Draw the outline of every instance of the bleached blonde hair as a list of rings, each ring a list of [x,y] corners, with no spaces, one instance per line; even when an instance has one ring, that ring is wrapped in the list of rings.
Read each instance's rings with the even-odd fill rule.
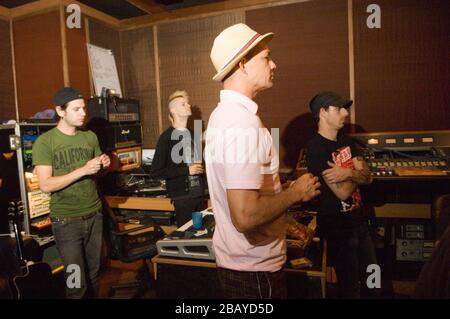
[[[170,95],[168,99],[168,104],[169,118],[172,122],[173,120],[173,118],[171,112],[171,102],[175,99],[181,97],[186,98],[184,99],[188,102],[189,101],[189,97],[188,93],[184,90],[177,90],[170,94]]]

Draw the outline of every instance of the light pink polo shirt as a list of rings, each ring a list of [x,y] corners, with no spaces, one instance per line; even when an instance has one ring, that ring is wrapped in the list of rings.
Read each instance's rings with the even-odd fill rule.
[[[286,260],[285,228],[285,220],[283,216],[254,236],[250,243],[248,237],[237,231],[232,222],[226,193],[227,189],[256,189],[265,195],[272,195],[281,191],[281,186],[278,174],[279,163],[278,154],[273,146],[272,137],[256,114],[258,109],[257,104],[247,97],[237,92],[223,89],[220,93],[220,102],[211,114],[206,135],[205,158],[208,186],[216,223],[213,242],[217,265],[224,268],[242,271],[276,271],[282,268]]]

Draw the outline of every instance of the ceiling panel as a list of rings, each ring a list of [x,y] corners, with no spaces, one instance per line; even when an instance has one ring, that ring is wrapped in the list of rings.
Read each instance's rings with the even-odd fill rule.
[[[137,1],[117,0],[77,0],[86,5],[118,19],[125,19],[147,15],[150,14],[145,11],[132,4],[134,2],[143,4],[146,7],[158,8],[157,12],[166,11],[170,11],[217,2],[221,2],[224,0],[141,0]],[[36,0],[0,0],[0,6],[8,8],[14,8],[29,3],[38,1]]]
[[[8,8],[12,8],[25,4],[37,1],[35,0],[0,0],[0,5]]]

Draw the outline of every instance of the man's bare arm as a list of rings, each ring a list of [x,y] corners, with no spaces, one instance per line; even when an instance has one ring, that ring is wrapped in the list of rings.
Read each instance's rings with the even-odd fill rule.
[[[275,220],[285,213],[286,209],[295,203],[301,201],[305,202],[310,200],[320,194],[319,188],[320,184],[317,177],[314,177],[310,174],[305,174],[294,182],[291,187],[273,196],[264,196],[260,195],[258,190],[232,189],[227,189],[227,195],[232,221],[234,225],[239,232],[246,233],[256,230],[260,226],[267,224]]]
[[[351,180],[359,185],[366,185],[372,183],[373,179],[371,175],[369,167],[367,163],[362,156],[358,156],[352,159],[354,166],[354,171],[353,169],[349,178]]]
[[[331,162],[327,162],[330,168],[323,171],[322,174],[324,180],[336,196],[341,200],[345,200],[350,197],[358,185],[349,178],[351,178],[353,169],[349,168],[343,168]]]
[[[77,169],[67,174],[59,176],[52,176],[53,170],[52,166],[46,165],[37,165],[35,168],[35,172],[38,177],[39,185],[40,188],[43,192],[48,193],[55,192],[64,188],[68,186],[83,177],[87,175],[91,175],[96,173],[100,170],[101,164],[98,158],[94,158],[86,163],[84,166]]]
[[[345,200],[350,197],[355,190],[357,186],[357,184],[351,181],[347,181],[343,182],[331,183],[326,182],[329,187],[337,197],[341,200]]]
[[[330,168],[324,171],[323,174],[324,179],[327,184],[333,192],[339,199],[344,200],[351,196],[354,191],[358,185],[363,185],[372,183],[372,177],[368,165],[362,157],[356,157],[352,159],[354,165],[354,169],[348,168],[342,168],[330,162],[328,163]]]

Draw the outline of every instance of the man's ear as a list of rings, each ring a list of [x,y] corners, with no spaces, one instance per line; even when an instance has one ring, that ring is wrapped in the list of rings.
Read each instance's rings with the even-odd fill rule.
[[[325,108],[320,108],[318,117],[319,121],[322,117],[327,115],[327,110],[323,109]]]
[[[242,58],[238,64],[238,68],[245,74],[247,74],[245,68],[245,64],[247,61],[247,59],[246,58]]]
[[[173,121],[174,117],[174,113],[178,112],[177,111],[177,107],[172,100],[170,104],[169,102],[168,113],[169,111],[169,117],[173,118],[172,119]]]
[[[60,106],[56,106],[55,109],[59,117],[62,118],[65,116],[65,112]]]

